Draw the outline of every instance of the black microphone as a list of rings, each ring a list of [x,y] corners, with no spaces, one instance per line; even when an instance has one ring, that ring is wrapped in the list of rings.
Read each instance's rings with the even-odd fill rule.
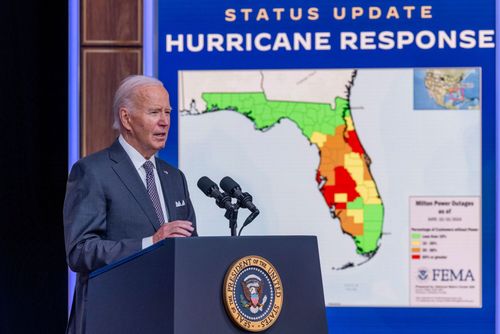
[[[221,208],[230,209],[232,205],[231,201],[231,197],[225,193],[221,193],[217,184],[207,177],[203,176],[198,180],[197,185],[200,190],[206,195],[216,199],[216,204]]]
[[[220,181],[220,185],[222,189],[232,197],[237,199],[240,206],[247,208],[252,212],[259,211],[256,207],[252,202],[253,199],[251,195],[245,192],[242,192],[241,188],[238,183],[231,178],[227,176]]]

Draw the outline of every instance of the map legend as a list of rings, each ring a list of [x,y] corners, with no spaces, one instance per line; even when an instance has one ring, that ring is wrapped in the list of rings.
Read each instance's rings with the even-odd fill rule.
[[[479,197],[410,197],[410,252],[412,261],[410,263],[410,306],[435,307],[481,307],[481,274],[480,201]]]
[[[412,244],[411,252],[411,256],[412,260],[419,260],[421,257],[421,250],[420,245],[421,247],[421,240],[420,242],[421,236],[421,234],[417,233],[412,233],[411,236],[411,246]]]

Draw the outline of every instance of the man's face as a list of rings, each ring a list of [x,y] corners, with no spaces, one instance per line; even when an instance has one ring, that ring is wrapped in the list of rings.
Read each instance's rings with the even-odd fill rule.
[[[127,136],[128,142],[142,154],[145,158],[149,158],[165,146],[169,130],[171,109],[168,92],[161,86],[146,86],[136,90],[135,109],[132,113],[124,108],[120,111],[122,118],[122,123],[127,132]]]

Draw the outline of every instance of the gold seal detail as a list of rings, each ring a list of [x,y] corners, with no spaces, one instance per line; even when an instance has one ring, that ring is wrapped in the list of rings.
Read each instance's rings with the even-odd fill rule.
[[[228,269],[225,276],[223,288],[223,302],[228,313],[232,321],[238,326],[245,330],[252,332],[258,332],[266,330],[274,324],[280,315],[283,303],[283,288],[281,279],[275,267],[266,259],[262,257],[254,255],[250,255],[237,260]]]

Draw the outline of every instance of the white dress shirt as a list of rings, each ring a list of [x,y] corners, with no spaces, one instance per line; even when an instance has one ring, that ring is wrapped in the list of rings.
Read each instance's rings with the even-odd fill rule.
[[[118,139],[121,145],[131,160],[143,183],[145,187],[147,187],[146,178],[146,171],[143,166],[148,159],[146,159],[132,146],[126,141],[121,134]],[[153,172],[156,186],[161,205],[161,209],[164,217],[166,217],[168,223],[168,214],[159,177],[156,166],[155,156],[153,156],[148,160],[151,161],[154,167]],[[153,244],[153,240],[152,236],[143,238],[142,243],[142,249],[149,247]]]

